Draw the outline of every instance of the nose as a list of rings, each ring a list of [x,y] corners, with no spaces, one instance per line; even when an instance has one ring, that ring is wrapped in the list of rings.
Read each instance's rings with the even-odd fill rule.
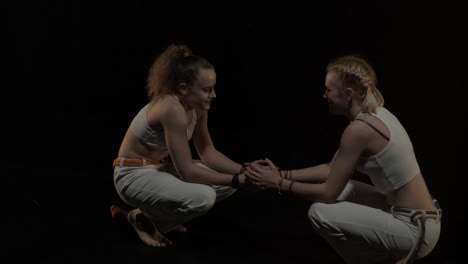
[[[211,91],[209,97],[213,99],[214,98],[216,98],[216,94],[214,89],[212,90]]]

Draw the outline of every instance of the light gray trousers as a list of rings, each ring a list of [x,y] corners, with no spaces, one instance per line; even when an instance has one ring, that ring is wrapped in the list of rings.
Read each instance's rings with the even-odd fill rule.
[[[380,193],[371,185],[356,181],[350,180],[336,203],[330,204],[316,202],[311,205],[308,214],[309,219],[314,227],[347,263],[394,263],[398,257],[405,257],[410,251],[415,243],[418,232],[417,227],[408,217],[402,216],[395,217],[389,210],[388,204],[386,204],[384,195]],[[425,224],[426,230],[423,244],[417,257],[422,257],[430,253],[439,239],[441,222],[440,216],[436,219],[427,219]]]
[[[122,167],[118,166],[114,167],[114,184],[117,192],[121,199],[128,204],[141,210],[152,222],[157,227],[160,232],[167,232],[177,225],[182,224],[192,219],[202,215],[209,211],[215,203],[220,201],[232,195],[236,190],[228,186],[211,186],[203,184],[184,182],[177,177],[177,173],[172,164],[167,163],[160,165],[154,165],[139,167]],[[201,163],[193,161],[196,165],[208,168]]]

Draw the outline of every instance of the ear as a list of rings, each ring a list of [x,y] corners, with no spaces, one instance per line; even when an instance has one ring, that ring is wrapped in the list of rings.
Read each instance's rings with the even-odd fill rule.
[[[182,95],[186,95],[188,92],[189,87],[188,87],[187,83],[183,82],[179,84],[178,90]]]
[[[347,87],[346,89],[345,87],[345,92],[348,97],[352,97],[355,91],[351,87]]]

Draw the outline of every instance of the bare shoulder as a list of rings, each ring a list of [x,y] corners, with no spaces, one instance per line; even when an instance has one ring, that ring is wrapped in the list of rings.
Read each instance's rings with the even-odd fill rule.
[[[164,123],[168,121],[176,121],[180,120],[182,122],[185,117],[185,111],[183,107],[180,103],[175,97],[171,96],[165,96],[156,101],[150,103],[149,108],[147,114],[147,118],[150,124]]]
[[[361,145],[362,146],[366,144],[369,138],[370,134],[368,128],[367,130],[366,123],[353,121],[346,127],[342,135],[341,140],[341,144]]]
[[[362,133],[367,136],[367,137],[376,139],[376,138],[380,139],[381,138],[376,131],[377,131],[383,134],[387,137],[389,138],[390,136],[390,131],[386,124],[378,117],[373,115],[365,115],[359,118],[361,119],[353,122],[352,121],[353,125],[354,125],[362,129]]]
[[[358,121],[352,121],[345,129],[343,134],[346,134],[354,138],[358,138],[367,136],[368,131],[366,123]]]
[[[157,100],[150,103],[150,107],[149,111],[153,112],[157,112],[161,114],[161,115],[172,114],[180,112],[182,113],[184,112],[184,108],[183,107],[177,99],[173,96],[171,96],[167,95]]]

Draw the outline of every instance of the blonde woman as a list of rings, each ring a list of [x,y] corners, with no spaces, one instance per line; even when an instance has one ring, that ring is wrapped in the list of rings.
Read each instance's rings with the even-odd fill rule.
[[[247,170],[247,174],[255,184],[271,189],[275,189],[280,193],[287,193],[314,202],[309,209],[308,216],[313,226],[347,263],[409,263],[430,253],[438,241],[441,227],[441,209],[431,195],[415,156],[412,143],[406,131],[399,121],[384,105],[384,98],[377,88],[377,79],[374,70],[366,60],[357,56],[343,56],[329,63],[326,70],[324,99],[328,102],[330,113],[347,117],[350,122],[342,134],[339,148],[329,163],[301,169],[278,171],[270,160],[266,160],[270,167],[266,169],[260,164],[253,164]],[[369,175],[372,185],[350,179],[356,170]]]

